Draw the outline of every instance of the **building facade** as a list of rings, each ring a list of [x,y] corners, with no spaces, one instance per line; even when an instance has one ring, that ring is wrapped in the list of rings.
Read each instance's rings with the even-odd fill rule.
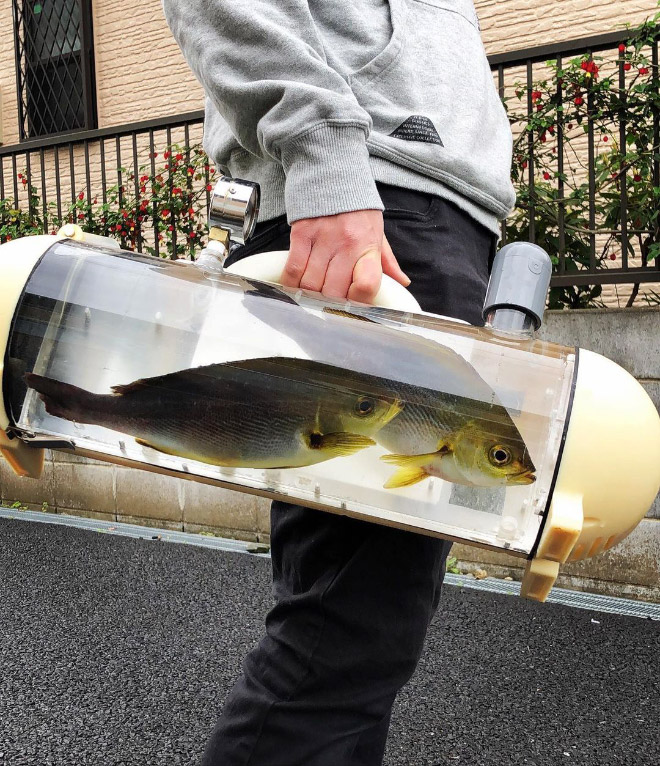
[[[6,30],[0,40],[0,142],[6,146],[21,142],[21,119],[19,115],[19,92],[38,107],[44,103],[34,94],[37,87],[25,82],[26,60],[45,53],[55,63],[32,73],[37,80],[52,77],[59,88],[54,98],[66,99],[73,85],[83,87],[63,74],[63,60],[75,53],[77,24],[82,38],[87,33],[87,50],[82,52],[92,63],[87,66],[85,86],[95,93],[90,126],[106,128],[158,117],[167,117],[203,108],[202,90],[185,62],[165,23],[160,0],[143,0],[139,3],[129,3],[123,0],[0,0],[0,27]],[[484,42],[489,55],[573,38],[619,30],[627,24],[638,24],[655,11],[654,0],[593,0],[587,8],[577,0],[477,0],[475,4],[481,21]],[[40,18],[45,31],[35,31],[34,19]],[[63,121],[55,119],[50,127],[61,127]],[[15,25],[15,18],[33,22]],[[19,52],[19,75],[17,71],[17,44]],[[71,118],[73,109],[61,119]]]

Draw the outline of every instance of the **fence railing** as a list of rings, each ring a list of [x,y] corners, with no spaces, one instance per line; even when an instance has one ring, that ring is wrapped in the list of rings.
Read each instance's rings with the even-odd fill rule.
[[[635,42],[634,32],[624,31],[578,39],[490,56],[489,60],[502,98],[507,102],[507,92],[516,91],[523,104],[523,124],[518,134],[518,146],[523,145],[518,177],[518,195],[526,200],[525,221],[529,241],[539,240],[539,183],[550,177],[555,186],[553,236],[540,242],[556,255],[556,267],[552,282],[554,286],[660,282],[660,259],[640,251],[639,242],[646,250],[660,239],[657,219],[645,229],[630,221],[629,194],[634,173],[625,153],[630,141],[628,130],[630,112],[626,101],[633,92],[638,100],[644,95],[651,105],[647,126],[652,134],[650,149],[652,153],[647,187],[649,208],[658,207],[660,198],[653,195],[653,186],[660,191],[660,134],[658,112],[658,29],[648,25],[646,39]],[[583,225],[579,228],[587,249],[576,270],[568,267],[576,263],[567,243],[567,208],[577,200],[569,194],[570,170],[581,164],[574,147],[570,147],[569,128],[583,131],[578,150],[586,161],[586,178],[582,179],[586,195]],[[569,74],[565,79],[560,76],[575,57],[581,60],[585,81],[595,84],[599,69],[609,69],[610,90],[601,93],[614,108],[605,115],[590,84],[578,91],[568,91]],[[613,191],[618,199],[611,200],[609,215],[603,215],[599,191],[603,141],[611,148],[618,139],[619,159]],[[556,120],[550,137],[546,130],[548,121],[535,128],[534,119],[543,97],[547,106],[552,101]],[[538,162],[537,153],[541,147],[547,155],[546,141],[553,138],[554,168]],[[639,84],[631,82],[631,73],[646,72],[645,90],[638,92]],[[605,116],[613,128],[610,135],[598,135]],[[543,79],[555,92],[545,93],[535,89],[538,81]],[[635,68],[633,62],[646,54],[650,60],[648,67]],[[578,115],[580,126],[570,124],[569,105]],[[505,241],[508,233],[506,223],[502,228]],[[595,55],[599,63],[589,71]],[[647,216],[643,223],[653,221],[653,216]],[[606,246],[598,254],[604,238]]]
[[[150,201],[140,181],[142,171],[152,178],[158,174],[157,155],[173,145],[188,147],[201,143],[202,110],[177,116],[52,137],[0,147],[0,200],[9,200],[0,213],[13,206],[37,217],[46,231],[51,221],[61,221],[83,197],[85,205],[78,218],[90,215],[94,203],[105,204],[112,188],[120,205],[125,195],[130,197],[134,207],[140,203],[152,216],[136,216],[135,231],[121,231],[122,240],[140,249],[147,243],[156,254],[162,254],[164,243],[157,217],[163,210]],[[559,111],[551,137],[556,147],[552,182],[553,210],[550,223],[539,193],[549,174],[539,155],[539,128],[518,124],[518,146],[525,145],[525,157],[516,171],[519,196],[523,201],[517,220],[523,222],[523,228],[505,224],[502,232],[505,241],[513,235],[538,242],[552,251],[556,264],[552,284],[561,286],[660,282],[660,259],[635,250],[641,235],[660,242],[660,224],[641,229],[629,218],[630,169],[622,166],[614,187],[619,197],[616,219],[601,220],[596,172],[600,149],[592,95],[586,91],[582,143],[586,172],[585,226],[575,226],[575,221],[569,222],[569,149],[573,154],[566,123]],[[620,32],[491,56],[490,61],[502,98],[519,89],[521,78],[524,92],[520,100],[530,126],[536,117],[538,106],[534,91],[536,79],[547,72],[547,61],[553,61],[560,70],[572,56],[590,58],[603,52],[610,55],[618,80],[612,84],[622,95],[621,106],[616,115],[619,144],[626,146],[627,118],[624,95],[627,71],[618,46],[627,42],[629,32]],[[654,102],[652,120],[653,158],[650,183],[660,189],[658,110]],[[209,165],[186,180],[189,192],[194,186],[199,200],[208,202]],[[658,41],[650,43],[651,81],[656,97],[658,92]],[[173,215],[168,231],[169,253],[176,252],[177,220]],[[565,100],[564,86],[560,77],[553,97],[558,105]],[[578,261],[570,248],[582,239],[586,249]],[[605,255],[616,245],[619,249],[616,259]],[[648,203],[658,205],[660,197]],[[603,236],[608,240],[603,251]]]
[[[156,255],[161,255],[161,242],[157,230],[157,218],[163,207],[155,208],[148,190],[142,191],[141,170],[152,179],[158,176],[164,153],[173,146],[181,145],[188,154],[190,148],[201,143],[204,111],[196,111],[171,117],[143,121],[114,127],[48,137],[0,148],[0,200],[9,198],[14,206],[28,211],[29,216],[38,216],[43,229],[48,231],[50,222],[60,223],[73,213],[83,225],[99,224],[87,219],[96,205],[97,209],[106,204],[111,193],[119,209],[129,196],[133,213],[140,210],[141,199],[148,203],[145,212],[154,214],[142,223],[135,215],[135,231],[130,237],[126,231],[121,241],[134,245],[139,250],[148,241]],[[187,191],[194,189],[208,204],[211,175],[208,165],[186,180]],[[173,246],[169,252],[176,252],[177,220],[172,209],[171,214],[172,230],[167,235]],[[112,233],[109,215],[100,226],[101,233]],[[163,182],[172,191],[174,184],[171,173],[166,171]]]

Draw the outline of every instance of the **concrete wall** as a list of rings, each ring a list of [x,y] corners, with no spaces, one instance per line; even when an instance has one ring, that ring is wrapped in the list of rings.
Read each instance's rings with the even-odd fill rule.
[[[261,542],[268,542],[268,502],[259,498],[185,481],[82,459],[62,453],[49,454],[43,478],[38,481],[16,478],[4,463],[0,463],[0,497],[5,505],[18,501],[33,508],[110,520],[124,521],[191,531],[212,531],[220,535]],[[578,345],[606,355],[626,368],[641,381],[660,410],[660,309],[631,309],[627,310],[592,310],[577,312],[548,312],[543,336],[568,345]],[[660,599],[660,501],[658,497],[650,514],[630,537],[612,550],[594,558],[564,567],[561,581],[564,585],[609,593],[636,595],[651,599]],[[454,551],[464,569],[485,568],[490,574],[520,578],[525,561],[465,546],[455,546]]]
[[[625,368],[640,381],[660,412],[660,309],[645,309],[601,310],[597,309],[571,312],[547,312],[542,337],[567,345],[576,345],[605,355]],[[628,538],[608,552],[584,561],[568,564],[562,567],[559,583],[565,586],[618,595],[631,595],[652,600],[660,600],[660,494],[648,515]],[[464,546],[455,546],[454,553],[468,572],[481,567],[493,575],[520,578],[524,563],[503,555]]]

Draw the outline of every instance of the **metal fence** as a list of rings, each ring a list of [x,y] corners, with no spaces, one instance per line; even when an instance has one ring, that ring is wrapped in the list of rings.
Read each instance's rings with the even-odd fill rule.
[[[631,233],[658,234],[657,229],[653,231],[632,232],[628,215],[628,197],[629,179],[625,171],[619,175],[620,210],[618,225],[607,230],[596,218],[597,205],[595,169],[596,147],[593,106],[591,94],[587,93],[586,146],[589,197],[588,202],[588,226],[582,231],[588,240],[589,258],[578,272],[567,272],[567,261],[572,257],[566,248],[566,214],[565,187],[566,153],[565,126],[560,114],[556,127],[557,161],[557,267],[551,283],[556,286],[660,282],[660,260],[631,257]],[[511,87],[511,73],[517,71],[522,74],[526,100],[526,112],[528,120],[534,113],[534,84],[540,69],[547,73],[548,62],[554,62],[559,69],[573,57],[584,57],[588,59],[595,54],[606,52],[616,68],[616,87],[621,96],[621,108],[617,115],[619,143],[626,147],[627,134],[626,91],[626,62],[619,52],[619,47],[630,39],[631,31],[622,31],[608,34],[583,38],[490,56],[489,60],[498,84],[500,95],[504,99],[507,87]],[[527,137],[527,173],[526,182],[529,199],[528,241],[537,242],[537,219],[535,207],[535,187],[541,177],[535,161],[535,131],[529,131]],[[611,235],[617,239],[620,250],[616,265],[605,267],[597,253],[597,239],[600,233]],[[652,111],[654,156],[652,175],[653,186],[660,187],[660,170],[659,166],[660,136],[658,110],[654,107]],[[658,94],[658,39],[650,43],[651,74],[654,93]],[[564,103],[566,93],[562,93],[562,78],[558,78],[556,96],[557,103]],[[507,230],[506,223],[503,227],[503,237],[506,242]],[[658,204],[649,198],[649,205]]]
[[[38,212],[47,231],[49,217],[61,220],[70,199],[73,204],[82,193],[89,204],[94,200],[105,202],[109,187],[119,188],[119,198],[130,183],[134,201],[140,200],[139,168],[145,168],[153,176],[156,172],[155,154],[176,143],[186,148],[201,142],[203,111],[197,111],[172,117],[28,141],[12,146],[0,147],[0,200],[12,199],[12,204],[31,213]],[[563,172],[566,164],[564,130],[560,121],[557,126],[557,231],[556,272],[552,280],[555,286],[660,282],[660,260],[635,258],[629,255],[630,223],[628,219],[628,191],[626,173],[622,174],[620,184],[620,221],[608,233],[620,242],[621,254],[616,263],[606,264],[597,254],[597,240],[602,231],[596,213],[594,162],[596,151],[593,119],[589,113],[586,126],[586,150],[589,178],[588,227],[584,232],[589,248],[588,262],[582,261],[578,269],[566,267],[573,254],[566,250],[566,234]],[[502,96],[511,88],[512,78],[522,72],[526,95],[527,116],[534,112],[533,87],[537,73],[552,59],[560,66],[571,57],[610,51],[615,53],[629,33],[620,32],[491,56],[490,62]],[[538,234],[535,189],[540,177],[534,154],[534,133],[528,135],[529,162],[524,182],[529,196],[528,240],[535,242]],[[652,183],[660,188],[660,170],[658,160],[659,119],[656,111],[653,118],[655,156]],[[159,238],[138,225],[136,244],[138,248],[148,240],[159,254]],[[658,82],[658,45],[655,41],[651,53],[655,88]],[[619,120],[620,139],[624,143],[626,135],[626,113],[622,110]],[[624,64],[619,60],[619,88],[625,88]],[[209,169],[197,184],[209,185]],[[31,187],[38,190],[38,198],[29,194]],[[502,236],[506,242],[508,230],[505,224]],[[154,207],[151,225],[157,216]]]
[[[141,191],[140,173],[142,169],[152,177],[157,175],[157,157],[173,146],[179,145],[185,150],[201,143],[204,111],[196,111],[172,117],[143,121],[116,127],[66,134],[28,141],[12,146],[0,147],[0,200],[9,199],[14,206],[27,211],[30,216],[39,216],[45,231],[49,230],[51,222],[61,222],[82,196],[91,210],[92,203],[106,204],[110,192],[115,191],[119,207],[130,193],[133,206],[138,206],[141,199],[149,201],[149,196]],[[160,241],[148,223],[142,227],[138,222],[135,243],[138,250],[148,241],[160,256]],[[209,185],[210,175],[208,167],[199,181],[189,179],[188,184],[204,191],[207,207],[210,194],[204,187]],[[176,227],[173,226],[172,237],[176,249]],[[159,211],[153,209],[154,219]],[[37,195],[29,194],[32,188]]]

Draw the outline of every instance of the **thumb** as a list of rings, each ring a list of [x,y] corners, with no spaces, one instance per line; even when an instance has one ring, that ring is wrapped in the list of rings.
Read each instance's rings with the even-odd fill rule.
[[[402,271],[392,250],[385,236],[384,235],[382,243],[381,252],[382,272],[386,274],[394,279],[405,287],[409,286],[411,282],[410,278]]]
[[[380,288],[382,274],[381,259],[377,250],[370,250],[361,257],[356,263],[353,270],[352,283],[347,294],[348,299],[364,303],[372,303]]]

